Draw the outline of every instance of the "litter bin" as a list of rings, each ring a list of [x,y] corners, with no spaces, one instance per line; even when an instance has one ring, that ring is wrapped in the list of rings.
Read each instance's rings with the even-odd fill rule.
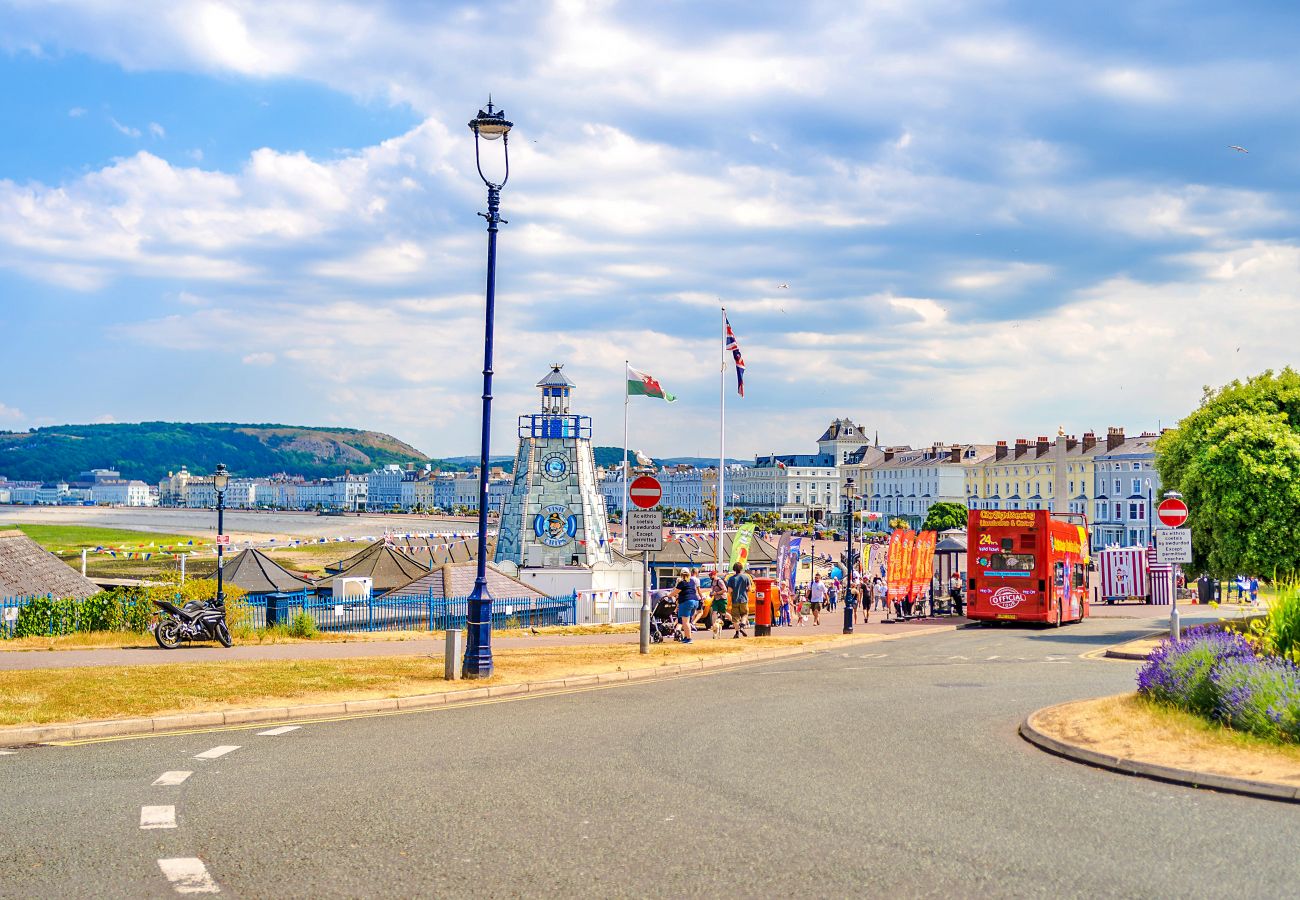
[[[1204,574],[1197,579],[1197,602],[1200,604],[1209,604],[1215,600],[1215,589],[1217,586],[1211,578]]]
[[[268,627],[287,623],[289,617],[288,608],[290,595],[283,593],[273,593],[266,596],[266,623]]]
[[[776,584],[772,578],[754,578],[755,594],[754,611],[755,619],[755,637],[770,636],[773,622],[773,602],[779,602]]]

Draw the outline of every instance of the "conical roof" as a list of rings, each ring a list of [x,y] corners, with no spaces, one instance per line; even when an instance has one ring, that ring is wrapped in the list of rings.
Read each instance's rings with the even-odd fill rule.
[[[233,557],[223,568],[223,580],[239,587],[251,594],[280,593],[296,593],[312,586],[309,581],[288,571],[258,549],[248,548]],[[207,577],[215,578],[215,574]]]
[[[50,595],[58,599],[69,598],[83,599],[99,592],[98,587],[19,530],[0,530],[0,597],[29,597]]]
[[[403,586],[388,592],[385,596],[390,598],[413,596],[438,599],[467,597],[472,592],[477,575],[477,565],[473,562],[459,563],[446,563],[437,566],[431,571]],[[486,567],[488,592],[495,600],[516,599],[545,599],[548,595],[534,587],[504,573],[490,562]]]
[[[352,564],[335,575],[316,582],[315,586],[319,589],[332,591],[337,579],[351,577],[364,577],[372,579],[372,590],[376,593],[385,592],[404,585],[428,572],[428,568],[399,552],[386,543],[379,542],[368,551],[358,556]]]

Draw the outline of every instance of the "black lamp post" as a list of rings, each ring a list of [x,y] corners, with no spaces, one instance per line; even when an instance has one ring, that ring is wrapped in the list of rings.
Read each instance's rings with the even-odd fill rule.
[[[847,531],[846,575],[843,618],[843,634],[850,634],[854,633],[854,625],[855,613],[852,602],[854,559],[854,478],[848,477],[845,483],[848,514]]]
[[[494,672],[491,645],[492,603],[486,580],[487,531],[487,498],[492,390],[496,254],[498,224],[506,222],[499,215],[499,193],[508,180],[508,134],[512,126],[499,109],[495,111],[490,98],[486,110],[479,110],[478,115],[468,123],[475,136],[476,169],[487,188],[487,212],[478,214],[486,219],[488,236],[481,439],[476,580],[468,602],[467,639],[462,671],[465,678],[487,678]],[[498,185],[483,175],[480,153],[480,142],[501,139],[504,161],[504,176]]]
[[[218,464],[213,477],[213,481],[216,497],[216,505],[218,521],[217,526],[217,553],[218,557],[217,580],[217,602],[224,605],[223,572],[223,558],[224,544],[222,540],[224,533],[224,494],[227,488],[229,480],[229,473],[224,464]]]

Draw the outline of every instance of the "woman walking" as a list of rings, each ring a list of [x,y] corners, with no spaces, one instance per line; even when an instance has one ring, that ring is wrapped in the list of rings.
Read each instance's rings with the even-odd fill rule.
[[[721,577],[716,574],[712,578],[711,601],[710,609],[711,615],[711,629],[714,640],[718,638],[725,617],[728,611],[728,592]]]
[[[691,576],[689,569],[682,569],[679,574],[679,579],[675,585],[673,595],[677,605],[677,615],[681,631],[680,642],[688,644],[692,643],[692,621],[698,605],[698,598],[695,587],[695,583]]]

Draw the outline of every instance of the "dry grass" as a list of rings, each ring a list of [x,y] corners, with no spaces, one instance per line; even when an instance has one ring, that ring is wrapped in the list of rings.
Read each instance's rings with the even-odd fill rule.
[[[108,649],[131,649],[156,646],[150,635],[131,632],[91,632],[57,636],[34,636],[0,641],[0,653],[7,652]],[[424,630],[359,632],[321,632],[311,638],[292,637],[280,630],[263,630],[236,634],[236,643],[242,645],[263,645],[309,643],[349,643],[425,641],[443,641],[445,632]],[[636,634],[638,624],[601,625],[545,626],[536,628],[536,635],[529,629],[494,629],[493,636],[508,638],[618,634]]]
[[[1162,707],[1133,694],[1071,703],[1036,716],[1033,724],[1040,730],[1063,741],[1112,756],[1179,768],[1300,786],[1300,747],[1280,745],[1224,728],[1193,715]]]
[[[841,638],[812,636],[680,645],[654,645],[645,657],[634,644],[496,650],[496,676],[471,683],[444,681],[441,655],[318,660],[292,660],[192,663],[122,667],[89,667],[0,672],[0,726],[29,725],[162,715],[174,713],[332,702],[461,690],[471,686],[506,684],[676,664],[689,659],[724,656],[764,647],[833,645]]]

